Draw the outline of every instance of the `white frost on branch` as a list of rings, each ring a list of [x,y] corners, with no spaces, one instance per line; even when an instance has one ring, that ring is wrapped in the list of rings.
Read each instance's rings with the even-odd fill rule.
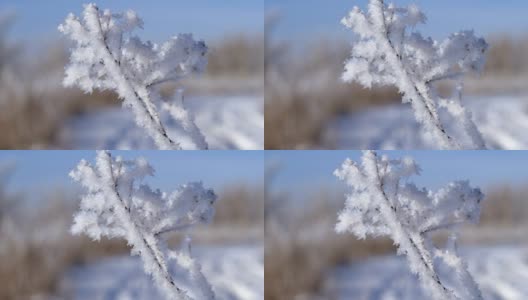
[[[71,52],[70,63],[66,68],[64,82],[64,86],[77,86],[87,93],[91,93],[94,89],[115,91],[123,101],[123,105],[131,108],[135,116],[136,123],[145,129],[160,149],[181,149],[181,145],[169,137],[160,119],[158,110],[163,101],[160,96],[159,87],[161,83],[179,80],[191,74],[204,72],[207,62],[207,47],[203,41],[195,41],[191,34],[181,34],[160,45],[142,41],[136,36],[132,35],[134,30],[143,26],[143,20],[133,11],[116,14],[106,10],[102,11],[94,4],[87,4],[84,9],[82,20],[70,13],[64,23],[59,26],[60,31],[74,41],[75,45]],[[194,122],[194,119],[181,103],[162,104],[171,111],[179,112],[170,114],[191,137],[197,149],[208,149],[205,138]]]
[[[468,181],[455,181],[435,192],[424,188],[418,188],[415,184],[408,182],[409,177],[420,174],[420,168],[412,158],[390,159],[386,156],[379,157],[375,151],[365,151],[360,165],[348,159],[334,174],[348,185],[351,190],[347,197],[344,209],[339,213],[336,231],[340,233],[351,232],[359,238],[363,239],[367,236],[381,237],[386,236],[390,237],[398,247],[398,254],[406,256],[412,272],[418,275],[423,287],[430,292],[434,299],[482,299],[481,292],[468,270],[466,264],[458,254],[456,247],[456,229],[463,223],[478,223],[480,215],[480,207],[483,195],[480,189],[471,187]],[[451,231],[447,249],[439,249],[432,243],[431,234],[439,230]],[[442,278],[439,271],[441,267],[450,270],[457,280],[455,284],[449,284],[449,278]]]
[[[152,276],[155,282],[169,299],[193,299],[189,294],[194,294],[196,299],[215,299],[212,288],[203,275],[199,263],[193,259],[190,253],[190,239],[186,237],[182,253],[169,250],[165,238],[167,232],[186,230],[198,224],[209,223],[215,213],[213,205],[217,198],[213,190],[204,188],[201,182],[184,184],[172,193],[167,193],[152,189],[148,186],[140,183],[146,176],[153,176],[154,170],[145,159],[123,160],[120,156],[114,159],[108,151],[100,151],[97,155],[96,164],[92,165],[83,159],[70,174],[73,179],[81,184],[87,191],[82,198],[79,211],[75,215],[71,231],[75,234],[86,234],[96,241],[102,237],[113,238],[124,238],[132,248],[130,253],[141,256],[146,273]],[[195,288],[192,292],[176,285],[168,269],[168,260],[174,260],[178,266],[187,271]]]
[[[432,137],[439,147],[446,149],[480,149],[485,148],[484,140],[472,120],[471,113],[464,108],[460,102],[463,76],[470,72],[481,72],[485,62],[485,55],[488,45],[484,39],[476,37],[473,31],[464,31],[453,34],[442,42],[436,41],[429,37],[423,37],[420,33],[411,31],[415,26],[426,23],[426,16],[415,4],[404,7],[398,7],[393,4],[386,5],[383,0],[369,0],[368,12],[364,12],[356,6],[341,22],[358,35],[358,40],[353,44],[352,56],[345,64],[345,70],[342,77],[345,82],[355,81],[368,88],[374,85],[388,85],[397,87],[403,96],[402,101],[412,105],[417,121],[421,123],[426,133]],[[456,82],[457,91],[451,99],[441,99],[435,90],[434,83],[442,80],[452,80]],[[447,131],[439,115],[439,108],[444,108],[459,127],[460,133],[458,139]]]

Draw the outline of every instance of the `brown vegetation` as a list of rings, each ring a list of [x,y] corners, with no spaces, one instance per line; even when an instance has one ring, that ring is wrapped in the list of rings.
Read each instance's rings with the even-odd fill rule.
[[[262,36],[246,36],[237,34],[228,36],[221,40],[214,42],[209,50],[209,62],[207,68],[207,75],[213,77],[217,76],[242,77],[254,76],[262,78],[264,67],[264,42]]]
[[[346,114],[368,106],[399,102],[399,97],[395,89],[389,88],[383,88],[371,90],[365,89],[356,84],[346,84],[339,79],[343,63],[349,54],[349,48],[348,43],[332,41],[319,41],[305,50],[301,55],[302,59],[296,59],[285,54],[281,57],[274,56],[275,61],[267,62],[265,94],[265,149],[300,149],[321,147],[322,132],[328,120],[333,118],[337,115]]]
[[[266,203],[266,207],[272,207],[278,210],[267,211],[265,239],[265,289],[266,299],[278,300],[299,298],[321,294],[326,272],[333,266],[339,265],[359,260],[368,256],[387,253],[393,250],[392,242],[387,239],[371,239],[363,241],[358,240],[351,235],[338,235],[333,230],[336,216],[341,207],[344,200],[342,195],[323,190],[319,193],[301,203],[292,203],[287,197],[276,194],[267,194],[266,202],[287,202],[284,206],[273,205]],[[319,295],[324,297],[328,295]]]
[[[122,241],[104,239],[98,242],[94,242],[85,237],[74,237],[68,231],[72,215],[76,208],[76,202],[66,193],[58,191],[39,199],[39,203],[31,203],[21,195],[12,195],[5,192],[5,180],[3,176],[0,188],[0,203],[9,205],[0,205],[0,257],[0,299],[28,299],[39,296],[45,298],[57,291],[59,280],[64,272],[73,265],[84,264],[104,256],[114,255],[128,251],[126,243]]]
[[[262,186],[253,186],[242,184],[235,184],[224,187],[219,193],[219,198],[215,205],[216,211],[214,219],[214,224],[223,224],[239,226],[254,227],[262,227],[264,222],[264,191]]]

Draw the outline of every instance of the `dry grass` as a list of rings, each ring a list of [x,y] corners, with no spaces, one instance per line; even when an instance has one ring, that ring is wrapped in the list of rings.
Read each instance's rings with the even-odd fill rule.
[[[514,37],[507,34],[502,34],[500,35],[495,35],[488,38],[490,46],[487,56],[487,60],[484,72],[486,74],[492,74],[495,76],[513,76],[528,73],[528,35],[518,37]]]
[[[328,237],[323,240],[300,242],[291,235],[289,243],[280,243],[267,236],[266,241],[265,266],[265,289],[266,299],[277,300],[295,299],[303,296],[320,294],[323,287],[325,275],[330,266],[335,266],[357,260],[372,255],[389,253],[393,248],[389,240],[380,239],[365,241],[358,241],[350,236]]]
[[[52,146],[58,132],[64,122],[74,115],[102,107],[119,104],[115,94],[107,92],[96,92],[90,95],[85,94],[77,89],[66,89],[61,86],[63,68],[67,61],[67,54],[64,46],[60,44],[59,46],[43,46],[42,53],[37,60],[22,55],[25,51],[11,52],[9,56],[0,57],[5,62],[0,62],[0,110],[0,129],[3,133],[0,138],[0,149],[18,149],[47,148]]]
[[[15,95],[8,89],[3,90],[3,99],[0,99],[0,129],[3,133],[0,138],[0,149],[36,149],[53,147],[56,136],[62,126],[64,121],[78,114],[102,107],[117,104],[115,95],[111,93],[95,93],[91,95],[87,95],[80,92],[69,90],[59,94],[55,93],[41,93],[35,92],[28,86],[26,95]]]
[[[74,237],[68,231],[71,220],[71,216],[76,207],[75,202],[66,194],[58,192],[48,196],[43,205],[30,212],[26,208],[10,209],[0,221],[0,299],[28,299],[39,296],[45,298],[53,294],[57,291],[59,280],[71,266],[88,263],[101,257],[128,252],[128,247],[123,241],[109,240],[104,239],[98,242],[94,242],[85,237]],[[0,202],[10,202],[11,197],[4,194]],[[26,203],[19,203],[19,205],[29,205]],[[25,202],[23,198],[18,199]]]
[[[397,102],[399,97],[396,91],[390,88],[385,88],[370,90],[365,89],[356,84],[347,84],[341,81],[339,77],[342,72],[343,62],[349,54],[349,44],[341,41],[318,41],[312,45],[307,46],[305,52],[299,53],[294,50],[287,51],[287,47],[282,44],[280,54],[268,55],[271,61],[266,62],[265,111],[265,149],[303,149],[321,147],[322,132],[328,120],[333,118],[337,115],[345,114],[362,109],[367,106],[380,105]],[[267,50],[274,53],[279,52],[274,49]],[[326,145],[327,149],[332,145]]]
[[[68,60],[68,54],[65,45],[61,42],[47,43],[41,43],[38,58],[31,54],[30,50],[15,42],[8,41],[5,34],[9,29],[14,19],[7,22],[0,22],[0,129],[3,133],[0,137],[0,149],[21,149],[48,148],[53,146],[56,136],[64,122],[74,115],[102,107],[119,104],[113,93],[95,93],[91,95],[83,94],[79,89],[64,89],[61,85],[64,67]]]
[[[263,78],[264,66],[264,42],[262,36],[247,36],[239,34],[235,34],[226,37],[218,41],[213,41],[209,51],[209,62],[207,67],[206,76],[219,77],[228,76],[237,78],[250,76]]]
[[[268,88],[266,90],[265,115],[265,149],[300,149],[319,148],[322,144],[323,132],[328,121],[340,115],[356,111],[368,106],[394,103],[398,96],[393,90],[389,89],[369,91],[354,84],[348,85],[338,82],[330,82],[325,88],[317,91],[305,91],[293,89],[286,94],[279,93]],[[333,148],[332,145],[325,145],[325,148]]]
[[[485,225],[497,225],[516,226],[527,223],[528,217],[528,201],[526,201],[527,187],[520,185],[498,184],[489,188],[484,199],[480,224]]]
[[[84,264],[102,257],[124,253],[129,250],[124,242],[105,240],[96,243],[86,238],[77,238],[66,236],[60,243],[50,245],[36,241],[28,241],[18,244],[2,236],[2,242],[7,244],[4,249],[5,253],[0,254],[0,282],[2,282],[0,292],[0,299],[29,299],[36,296],[46,296],[53,295],[57,290],[60,278],[72,265]]]
[[[264,222],[264,191],[262,186],[252,186],[244,184],[235,184],[227,186],[220,191],[218,200],[215,207],[216,211],[213,223],[216,225],[226,224],[228,225],[252,227],[262,227]]]
[[[302,298],[303,296],[316,295],[322,292],[324,279],[329,268],[373,255],[391,252],[393,248],[391,241],[386,239],[372,239],[360,242],[351,235],[338,235],[333,230],[336,216],[342,205],[342,197],[327,191],[323,191],[311,200],[295,205],[289,209],[285,207],[280,207],[280,211],[267,212],[265,239],[265,289],[266,299],[277,300]],[[281,197],[273,199],[267,198],[267,201],[290,201]]]

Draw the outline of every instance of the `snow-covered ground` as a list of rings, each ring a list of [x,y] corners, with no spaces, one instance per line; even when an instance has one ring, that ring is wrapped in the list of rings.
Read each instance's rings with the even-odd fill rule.
[[[119,257],[108,258],[93,264],[74,268],[66,274],[60,285],[60,293],[69,299],[84,300],[112,299],[129,300],[150,300],[163,299],[149,276],[144,274],[140,259],[136,256],[123,256]],[[193,247],[193,255],[201,262],[204,274],[210,282],[219,300],[259,300],[264,299],[264,268],[263,245],[222,245]],[[176,270],[172,270],[178,285],[183,286],[189,286],[188,279]]]
[[[417,278],[410,273],[404,257],[400,256],[384,256],[370,258],[363,262],[339,267],[329,272],[324,289],[326,294],[330,297],[337,299],[380,300],[394,300],[401,299],[412,300],[431,299],[421,288]],[[489,300],[507,299],[512,300],[521,300],[528,299],[528,245],[505,245],[503,246],[495,246],[467,248],[461,251],[468,261],[469,269],[483,292],[484,299]]]
[[[420,128],[414,118],[410,105],[400,104],[370,109],[341,117],[329,123],[323,136],[323,143],[327,146],[342,149],[434,149],[422,135]],[[484,137],[489,148],[498,149],[528,149],[528,95],[518,96],[501,96],[469,97],[465,104],[473,114],[474,120]]]
[[[186,98],[185,103],[187,108],[195,114],[197,124],[203,132],[211,149],[263,149],[264,141],[263,95],[252,95],[250,96],[236,96],[202,97]],[[144,130],[135,125],[132,113],[127,109],[117,107],[93,112],[75,118],[66,122],[58,137],[58,148],[86,149],[155,149],[155,146]],[[191,141],[178,125],[171,121],[166,113],[161,114],[170,136],[179,141],[184,146]]]

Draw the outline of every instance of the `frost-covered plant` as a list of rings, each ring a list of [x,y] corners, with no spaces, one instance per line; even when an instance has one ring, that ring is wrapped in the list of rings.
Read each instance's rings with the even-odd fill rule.
[[[402,102],[412,104],[416,120],[423,125],[426,134],[432,138],[439,147],[446,149],[485,149],[485,143],[479,131],[472,120],[471,113],[461,105],[462,86],[462,77],[468,72],[481,72],[485,62],[485,55],[488,45],[484,39],[476,37],[473,31],[464,31],[452,34],[446,40],[439,42],[411,30],[416,26],[426,22],[426,15],[416,6],[398,7],[393,4],[386,5],[383,0],[370,0],[367,13],[356,7],[341,22],[358,35],[358,40],[353,44],[352,56],[345,64],[345,71],[341,77],[347,82],[355,81],[368,88],[374,85],[388,85],[397,87],[402,95]],[[456,84],[456,91],[450,99],[442,99],[436,92],[433,84],[443,80],[454,80]],[[444,109],[458,127],[458,136],[448,132],[439,115],[439,109]]]
[[[415,184],[408,182],[409,177],[420,174],[420,168],[412,158],[390,159],[386,156],[379,157],[376,152],[366,151],[362,158],[362,165],[347,159],[334,174],[348,185],[351,190],[347,197],[344,210],[339,213],[336,231],[340,233],[351,232],[359,238],[363,239],[367,236],[381,237],[386,236],[390,237],[398,248],[398,254],[406,256],[412,272],[418,276],[422,285],[434,299],[483,299],[478,286],[467,269],[466,262],[458,255],[456,245],[456,228],[463,223],[477,223],[480,217],[480,206],[483,196],[481,189],[471,187],[468,181],[455,181],[435,192],[424,188],[418,188]],[[437,248],[432,242],[431,233],[442,229],[450,231],[449,241],[446,249]],[[440,275],[442,270],[450,270],[449,278]]]
[[[116,14],[106,10],[102,11],[94,4],[87,4],[84,9],[82,20],[70,13],[64,23],[59,26],[60,31],[74,41],[75,45],[71,52],[70,63],[66,68],[64,86],[77,86],[89,94],[95,89],[115,91],[123,101],[123,105],[131,108],[135,116],[136,123],[144,128],[160,149],[182,149],[181,145],[169,136],[159,117],[159,108],[166,109],[170,114],[190,136],[198,149],[208,149],[205,138],[195,123],[193,116],[183,107],[183,103],[162,103],[159,88],[161,83],[179,80],[193,73],[202,73],[207,63],[207,47],[203,41],[195,41],[191,34],[181,34],[160,45],[154,43],[141,41],[137,36],[132,35],[135,29],[143,27],[143,20],[133,11]]]
[[[213,289],[202,274],[200,264],[190,255],[190,240],[187,235],[182,252],[176,252],[169,249],[166,242],[166,233],[174,231],[182,231],[202,223],[207,223],[212,219],[214,212],[213,205],[217,197],[212,189],[205,189],[201,182],[184,184],[172,193],[167,193],[152,189],[147,185],[139,183],[147,176],[153,176],[154,170],[145,159],[123,160],[120,156],[114,159],[108,151],[100,151],[97,155],[96,164],[92,165],[83,159],[70,174],[73,179],[81,184],[87,191],[82,198],[79,211],[75,216],[71,231],[75,234],[85,233],[94,240],[98,240],[102,237],[126,239],[131,248],[131,254],[140,256],[143,262],[145,272],[153,277],[155,282],[168,299],[214,299]],[[195,287],[193,291],[177,286],[169,270],[168,264],[169,260],[174,260],[178,266],[187,271]],[[189,295],[194,293],[194,298]]]

